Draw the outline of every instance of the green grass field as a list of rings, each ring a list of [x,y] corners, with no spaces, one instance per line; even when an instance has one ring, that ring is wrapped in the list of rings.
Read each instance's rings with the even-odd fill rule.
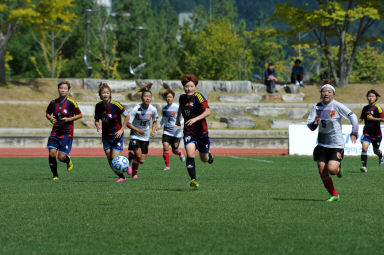
[[[334,177],[334,184],[341,197],[341,202],[327,203],[323,202],[329,197],[318,175],[315,164],[310,157],[216,157],[213,165],[197,163],[197,170],[200,187],[197,191],[189,189],[187,172],[184,165],[174,156],[171,160],[172,171],[163,171],[162,157],[149,157],[146,163],[140,167],[138,180],[129,179],[126,183],[115,183],[116,177],[108,168],[105,158],[74,158],[75,169],[68,174],[63,164],[59,164],[60,181],[52,182],[47,158],[0,158],[0,254],[322,254],[382,254],[384,247],[384,177],[384,168],[377,167],[377,158],[369,158],[367,175],[359,172],[360,159],[356,157],[346,157],[343,162],[344,177],[340,179]]]

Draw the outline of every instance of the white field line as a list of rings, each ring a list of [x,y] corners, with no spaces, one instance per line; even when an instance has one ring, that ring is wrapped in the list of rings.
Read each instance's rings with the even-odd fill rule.
[[[268,163],[273,163],[273,161],[267,160],[257,159],[253,158],[241,157],[235,156],[231,156],[231,158],[236,159],[249,160],[261,162]]]

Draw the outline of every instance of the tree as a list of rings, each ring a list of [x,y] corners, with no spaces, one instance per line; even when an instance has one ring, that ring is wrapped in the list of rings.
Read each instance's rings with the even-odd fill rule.
[[[318,6],[314,10],[309,9],[307,4],[297,7],[293,6],[291,2],[276,4],[273,18],[284,22],[292,29],[284,34],[290,37],[296,37],[298,33],[304,32],[310,34],[311,41],[316,41],[325,56],[327,60],[330,71],[337,86],[342,87],[347,86],[349,77],[351,73],[356,55],[360,46],[367,39],[367,31],[375,23],[383,18],[384,3],[379,0],[368,0],[364,1],[352,0],[317,0]],[[338,45],[337,62],[333,62],[330,48],[333,45]],[[307,42],[311,43],[308,38]]]

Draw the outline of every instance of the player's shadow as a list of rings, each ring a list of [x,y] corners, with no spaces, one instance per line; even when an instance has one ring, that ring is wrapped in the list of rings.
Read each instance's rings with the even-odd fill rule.
[[[160,188],[158,189],[151,189],[152,191],[163,192],[188,192],[195,191],[198,189],[190,189],[174,188],[163,188],[165,189]]]
[[[317,199],[301,198],[272,198],[273,200],[280,201],[298,201],[313,202],[324,202],[324,200]]]

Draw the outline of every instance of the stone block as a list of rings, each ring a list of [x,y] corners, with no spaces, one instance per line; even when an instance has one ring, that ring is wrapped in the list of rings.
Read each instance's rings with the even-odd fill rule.
[[[272,128],[281,129],[288,129],[289,125],[294,124],[305,124],[305,122],[304,121],[286,120],[272,120]]]
[[[58,82],[59,83],[62,81],[68,81],[70,84],[72,89],[73,88],[82,89],[84,87],[83,80],[84,79],[69,78],[65,78],[63,79],[59,79]]]
[[[94,123],[94,119],[92,118],[82,118],[81,121],[81,123],[85,125],[87,127],[92,128],[96,128],[95,124]]]
[[[228,124],[227,123],[214,121],[215,122],[207,122],[208,128],[211,129],[224,129],[228,127]]]
[[[95,110],[95,104],[79,103],[78,104],[78,105],[81,111],[83,116],[94,116]]]
[[[252,92],[252,86],[250,81],[212,81],[214,91],[232,93],[248,93]]]
[[[284,89],[286,93],[299,93],[300,91],[300,86],[291,84],[292,85],[288,85],[284,86]]]
[[[70,97],[71,97],[77,101],[81,100],[86,101],[94,100],[94,98],[93,97],[88,95],[87,93],[79,92],[70,92]]]
[[[304,108],[289,108],[287,111],[288,118],[289,117],[295,119],[301,119],[305,117],[309,114],[309,110]]]
[[[291,102],[289,103],[298,102],[302,102],[305,96],[305,94],[304,93],[301,93],[297,94],[286,94],[282,95],[282,98],[284,102]]]
[[[163,87],[166,89],[178,90],[182,90],[183,89],[183,85],[182,85],[180,80],[166,80],[168,81],[163,81]]]
[[[265,93],[267,92],[266,88],[268,87],[264,84],[253,84],[252,87],[254,92],[259,93]]]
[[[233,128],[250,128],[255,126],[254,120],[250,117],[220,117],[220,122],[223,122],[228,124],[228,127]]]
[[[219,106],[211,106],[210,108],[212,112],[216,113],[218,115],[243,115],[243,111],[242,107],[238,106],[233,107],[223,106],[217,107]]]
[[[288,113],[286,108],[270,107],[256,106],[252,106],[250,107],[246,107],[245,110],[246,112],[256,116],[262,117],[266,117],[273,116],[273,117]]]
[[[245,94],[243,95],[220,95],[218,99],[219,101],[226,102],[252,102],[256,103],[261,101],[262,97],[262,96],[255,94]]]
[[[281,100],[281,95],[277,94],[266,94],[262,96],[262,100],[268,102],[280,102]]]
[[[146,79],[144,80],[136,80],[136,84],[137,84],[139,88],[141,88],[145,86],[150,83],[152,83],[151,91],[157,91],[163,88],[163,81],[161,80]]]
[[[212,81],[199,81],[197,88],[197,90],[203,94],[207,99],[209,95],[214,89],[213,90],[213,85]]]
[[[84,82],[84,88],[90,90],[94,91],[98,91],[99,87],[101,83],[107,83],[111,88],[112,92],[118,92],[130,90],[134,90],[136,89],[136,85],[135,81],[131,80],[114,80],[94,79],[88,79],[88,78],[83,80]]]

